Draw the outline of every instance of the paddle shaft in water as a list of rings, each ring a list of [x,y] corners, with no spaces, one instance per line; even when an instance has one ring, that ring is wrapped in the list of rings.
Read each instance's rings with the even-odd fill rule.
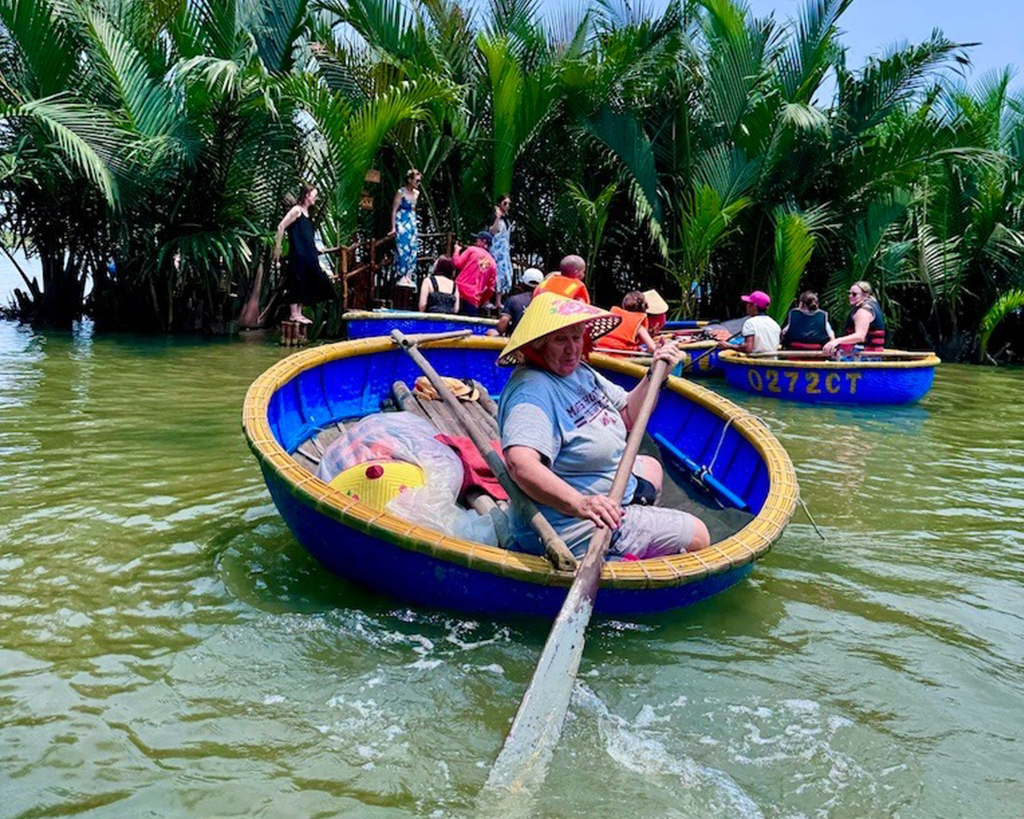
[[[577,562],[562,540],[536,506],[522,491],[509,475],[504,463],[494,450],[488,438],[460,404],[434,368],[418,349],[415,342],[411,341],[395,328],[391,334],[394,341],[408,354],[427,377],[436,392],[466,431],[474,445],[514,504],[518,505],[543,544],[548,558],[557,569],[571,572],[576,568]]]
[[[585,631],[591,617],[612,530],[606,526],[596,530],[546,642],[536,669],[499,755],[489,775],[485,789],[511,791],[532,790],[543,784],[548,763],[559,738],[585,643]],[[620,505],[661,386],[668,372],[668,363],[663,359],[657,359],[650,370],[647,389],[627,440],[624,454],[617,468],[609,495],[613,502]]]

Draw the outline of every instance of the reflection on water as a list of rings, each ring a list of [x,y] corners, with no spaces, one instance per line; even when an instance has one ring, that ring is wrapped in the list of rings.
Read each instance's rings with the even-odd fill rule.
[[[86,325],[73,334],[39,333],[0,322],[0,794],[0,817],[43,816],[474,816],[478,793],[528,679],[547,630],[541,619],[491,622],[404,607],[328,576],[294,543],[271,504],[239,431],[241,399],[250,381],[282,353],[266,345],[94,336]],[[592,627],[571,714],[544,790],[530,809],[537,816],[910,817],[1020,816],[1024,646],[1021,511],[1024,500],[1024,416],[1020,370],[942,367],[932,393],[919,406],[896,408],[811,407],[732,392],[776,432],[795,460],[804,497],[828,541],[822,543],[801,513],[748,582],[687,612],[635,622],[604,621]]]

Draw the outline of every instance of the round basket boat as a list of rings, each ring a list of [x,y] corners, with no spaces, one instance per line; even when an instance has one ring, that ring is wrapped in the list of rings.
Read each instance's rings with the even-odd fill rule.
[[[487,331],[496,327],[498,321],[494,319],[472,317],[454,314],[425,313],[416,311],[382,310],[378,311],[346,311],[342,317],[345,322],[347,338],[351,340],[380,336],[387,336],[395,328],[408,335],[449,332],[469,329],[476,335],[484,335]]]
[[[874,404],[903,404],[917,402],[927,393],[933,383],[935,367],[942,362],[931,352],[918,353],[890,350],[868,353],[836,361],[823,359],[823,354],[811,352],[781,351],[770,356],[752,356],[733,351],[724,352],[718,357],[725,377],[730,385],[739,389],[775,398],[813,403]]]
[[[556,614],[573,574],[556,571],[545,558],[449,537],[374,509],[319,480],[301,454],[308,443],[332,425],[379,411],[396,381],[413,382],[420,373],[413,362],[386,337],[337,343],[296,353],[273,366],[251,385],[244,403],[243,428],[278,510],[300,543],[329,570],[381,593],[420,605],[489,614]],[[791,461],[777,440],[753,415],[698,385],[671,378],[647,429],[680,471],[690,471],[715,492],[717,503],[747,510],[741,527],[703,551],[631,562],[607,562],[595,611],[604,615],[640,615],[679,608],[711,596],[739,582],[779,536],[793,513],[799,491]],[[504,340],[471,337],[422,345],[423,352],[440,373],[476,379],[492,396],[499,393],[511,370],[494,366]],[[629,387],[646,374],[646,369],[595,354],[590,362],[616,383]]]

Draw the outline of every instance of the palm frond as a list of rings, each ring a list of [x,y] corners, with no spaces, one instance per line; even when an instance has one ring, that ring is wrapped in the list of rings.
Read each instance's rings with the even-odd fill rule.
[[[809,221],[799,212],[780,208],[775,211],[774,265],[770,287],[773,299],[768,313],[781,324],[795,300],[800,288],[800,283],[815,246],[815,237]]]
[[[6,115],[13,118],[24,117],[38,125],[55,140],[57,150],[68,160],[72,168],[96,186],[111,207],[118,205],[117,185],[109,164],[109,159],[125,148],[125,143],[109,116],[99,108],[74,101],[67,95],[56,95],[7,109]]]
[[[979,343],[981,358],[985,359],[989,342],[994,331],[1001,321],[1011,314],[1020,311],[1024,306],[1024,289],[1014,289],[1001,294],[984,314],[979,325]]]

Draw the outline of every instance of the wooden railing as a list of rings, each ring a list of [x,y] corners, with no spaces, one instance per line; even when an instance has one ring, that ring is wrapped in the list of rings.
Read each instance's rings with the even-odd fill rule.
[[[394,268],[395,242],[394,235],[370,239],[356,237],[352,244],[332,249],[328,253],[336,258],[334,269],[341,285],[342,302],[345,310],[384,307],[415,309],[418,296],[418,282],[438,255],[452,253],[455,235],[451,232],[419,233],[419,252],[417,258],[417,288],[397,287],[398,276]]]

